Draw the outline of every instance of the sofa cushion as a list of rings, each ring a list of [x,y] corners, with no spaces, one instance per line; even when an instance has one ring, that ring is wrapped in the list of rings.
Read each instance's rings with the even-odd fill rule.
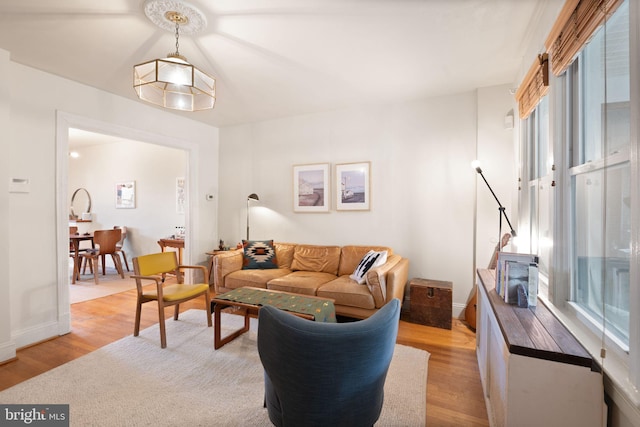
[[[294,251],[297,244],[291,243],[284,243],[274,242],[278,264],[279,268],[290,268],[293,260]]]
[[[381,266],[373,268],[367,272],[366,276],[365,276],[367,287],[375,302],[375,307],[380,308],[385,304],[387,299],[386,278],[387,273],[400,261],[402,257],[398,255],[393,255],[387,258],[387,262]]]
[[[387,251],[376,251],[370,250],[362,259],[354,271],[349,277],[359,284],[365,284],[365,276],[368,271],[372,268],[377,267],[382,265],[386,262],[387,258]]]
[[[373,297],[367,286],[363,286],[358,284],[347,276],[343,276],[324,284],[317,289],[317,296],[334,299],[334,305],[339,305],[357,307],[367,309],[374,309],[376,305]]]
[[[243,240],[243,269],[274,269],[278,268],[278,264],[276,256],[276,252],[274,247],[273,240]]]
[[[265,288],[267,287],[267,282],[275,278],[287,275],[292,271],[288,269],[267,269],[263,270],[257,269],[251,269],[249,270],[238,270],[228,274],[224,280],[224,288],[230,289],[234,289],[246,286]]]
[[[335,275],[329,273],[306,271],[295,271],[287,275],[270,280],[267,284],[268,289],[288,292],[307,295],[316,295],[316,291],[321,285],[337,278]]]
[[[295,271],[321,272],[330,274],[337,276],[341,250],[339,246],[326,246],[304,245],[298,245],[295,249],[291,269]]]
[[[393,252],[391,248],[383,246],[367,246],[351,245],[342,247],[341,252],[338,276],[348,275],[352,274],[364,255],[371,250],[378,251],[382,251],[386,250],[389,257]]]

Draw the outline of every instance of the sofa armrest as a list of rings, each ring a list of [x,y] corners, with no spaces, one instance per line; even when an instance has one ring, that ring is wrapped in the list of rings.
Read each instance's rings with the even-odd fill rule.
[[[388,258],[386,263],[381,266],[373,268],[366,273],[365,277],[366,283],[374,299],[376,308],[381,308],[388,301],[387,297],[388,289],[387,283],[388,281],[387,276],[402,259],[400,255],[390,255]]]
[[[388,302],[394,298],[398,299],[402,304],[404,300],[406,285],[408,281],[409,269],[409,260],[406,258],[402,258],[387,274],[387,289],[386,302]]]
[[[214,278],[214,288],[216,293],[219,293],[219,289],[224,287],[224,281],[226,276],[231,273],[242,269],[243,261],[243,250],[233,250],[218,254],[214,258],[213,272]]]

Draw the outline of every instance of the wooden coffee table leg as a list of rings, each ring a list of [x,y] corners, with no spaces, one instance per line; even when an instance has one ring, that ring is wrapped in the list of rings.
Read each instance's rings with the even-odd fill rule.
[[[233,340],[244,333],[248,331],[250,326],[250,321],[249,310],[245,310],[244,319],[244,326],[223,338],[221,336],[221,312],[223,305],[217,302],[214,308],[214,349],[218,349],[227,343]]]

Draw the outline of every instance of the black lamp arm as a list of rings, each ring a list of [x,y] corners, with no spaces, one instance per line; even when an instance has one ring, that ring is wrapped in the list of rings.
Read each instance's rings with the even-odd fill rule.
[[[505,219],[510,228],[511,234],[514,238],[517,235],[507,215],[504,207],[501,203],[490,185],[484,176],[480,167],[475,167],[476,171],[480,175],[498,204],[500,213]]]

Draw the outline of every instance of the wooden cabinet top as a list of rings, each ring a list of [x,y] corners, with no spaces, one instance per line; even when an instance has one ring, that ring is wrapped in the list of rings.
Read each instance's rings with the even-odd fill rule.
[[[445,289],[452,289],[452,282],[448,281],[435,280],[418,278],[413,278],[409,281],[409,285],[412,286],[429,287]]]
[[[588,367],[595,371],[600,371],[600,367],[580,343],[546,306],[540,299],[536,307],[523,308],[505,303],[503,299],[495,292],[495,270],[479,269],[477,271],[480,284],[484,289],[496,318],[508,349],[510,353],[525,356]]]

